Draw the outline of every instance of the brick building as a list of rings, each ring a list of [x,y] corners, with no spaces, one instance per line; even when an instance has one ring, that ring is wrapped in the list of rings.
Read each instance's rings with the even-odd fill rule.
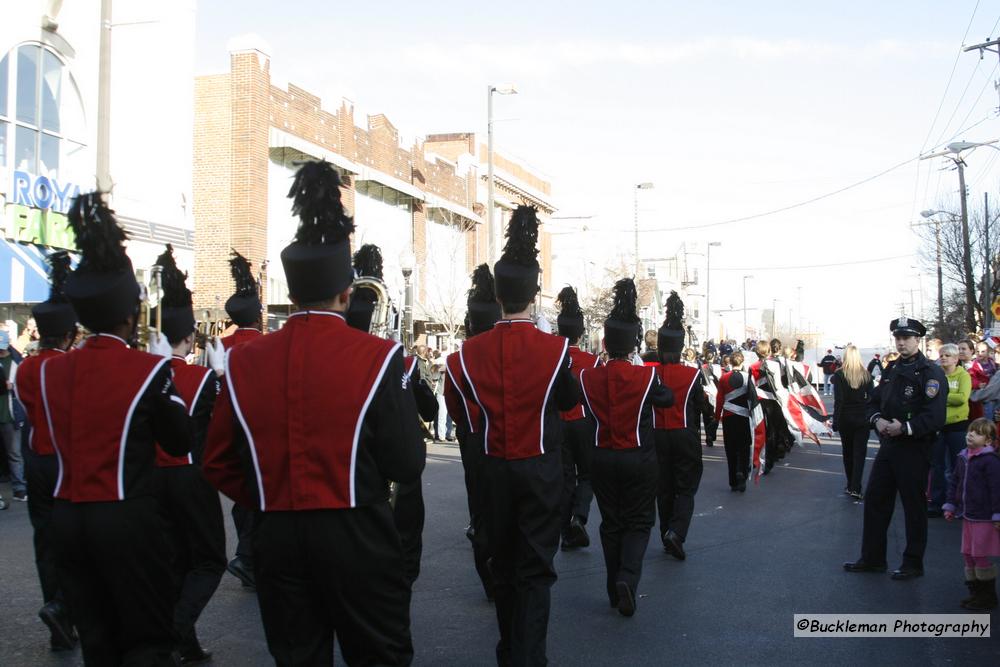
[[[194,273],[196,308],[219,308],[233,289],[226,262],[231,247],[245,254],[260,274],[271,327],[278,326],[290,309],[279,251],[292,240],[297,224],[286,196],[298,161],[323,158],[334,165],[344,178],[344,204],[355,220],[354,247],[370,242],[379,245],[384,255],[386,285],[394,302],[402,305],[404,289],[400,257],[411,252],[416,260],[414,275],[414,316],[418,335],[426,333],[432,344],[446,344],[436,338],[452,336],[463,323],[469,272],[486,258],[486,152],[472,133],[430,135],[408,147],[402,146],[399,132],[384,113],[366,116],[364,128],[355,124],[353,103],[343,99],[336,108],[324,108],[319,97],[290,83],[285,89],[271,83],[268,49],[250,37],[230,41],[230,72],[195,78],[193,203],[197,244]],[[503,223],[514,206],[523,202],[537,205],[543,217],[553,212],[550,184],[521,164],[494,153],[496,220]],[[540,243],[544,275],[548,278],[550,240],[543,230]]]

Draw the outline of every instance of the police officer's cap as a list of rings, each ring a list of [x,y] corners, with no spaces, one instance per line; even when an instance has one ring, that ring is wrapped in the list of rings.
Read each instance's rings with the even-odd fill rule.
[[[895,337],[911,336],[922,337],[926,335],[926,327],[918,320],[902,316],[890,322],[890,329]]]

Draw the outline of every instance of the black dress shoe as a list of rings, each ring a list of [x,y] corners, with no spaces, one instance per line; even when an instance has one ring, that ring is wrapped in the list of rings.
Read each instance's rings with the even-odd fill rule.
[[[573,516],[570,522],[569,529],[569,535],[574,545],[578,547],[588,547],[590,544],[590,539],[582,519],[578,516]]]
[[[868,572],[883,573],[887,570],[887,566],[884,564],[878,565],[870,564],[860,558],[859,560],[852,562],[845,562],[843,565],[844,570],[848,572]]]
[[[212,653],[205,651],[200,645],[192,648],[180,651],[180,663],[183,665],[193,665],[202,664],[211,661]]]
[[[475,529],[471,523],[467,527],[465,531],[466,536],[470,542],[474,542],[475,534]]]
[[[683,543],[679,536],[671,530],[669,530],[661,537],[665,551],[670,555],[681,561],[686,560],[686,555],[683,549]]]
[[[894,580],[907,580],[923,576],[924,572],[922,568],[911,566],[902,566],[892,572],[891,577]]]
[[[255,588],[255,582],[254,575],[252,571],[241,558],[237,556],[228,563],[226,568],[228,572],[239,579],[244,587],[249,588]]]
[[[618,581],[616,587],[618,602],[617,606],[620,614],[627,617],[633,616],[636,609],[636,604],[634,594],[629,585],[623,581]]]
[[[55,651],[70,650],[75,649],[77,637],[73,630],[66,608],[58,601],[51,601],[42,607],[38,613],[39,618],[45,623],[51,632],[50,645],[51,649]]]

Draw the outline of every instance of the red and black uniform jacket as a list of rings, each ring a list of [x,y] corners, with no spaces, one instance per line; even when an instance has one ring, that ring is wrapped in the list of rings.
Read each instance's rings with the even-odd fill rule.
[[[565,338],[540,332],[530,320],[500,320],[491,330],[480,334],[467,341],[459,353],[462,370],[472,400],[479,405],[487,455],[510,460],[536,457],[561,446],[561,425],[558,411],[571,409],[580,399],[579,385],[571,372],[571,359],[567,351],[568,342]]]
[[[572,361],[571,372],[579,383],[581,371],[585,369],[592,369],[597,367],[601,363],[599,357],[585,351],[581,350],[578,346],[570,345],[568,351]],[[560,412],[560,417],[565,421],[573,421],[586,418],[587,414],[585,407],[585,403],[582,399],[579,403],[570,410]]]
[[[108,334],[98,334],[88,339],[83,348],[72,353],[48,358],[41,366],[40,381],[45,417],[59,462],[59,470],[54,497],[74,502],[106,502],[152,494],[156,443],[160,442],[169,454],[179,457],[191,450],[193,434],[187,407],[173,384],[170,367],[166,358],[130,349],[124,340]]]
[[[224,349],[228,350],[236,346],[255,339],[263,335],[259,329],[250,327],[240,327],[231,334],[220,339]]]
[[[37,355],[28,357],[19,365],[15,379],[15,395],[25,408],[30,426],[29,445],[34,454],[41,456],[50,456],[56,453],[52,443],[41,395],[41,366],[48,359],[66,354],[63,350],[46,348],[40,350]]]
[[[462,368],[460,353],[456,352],[449,355],[446,359],[446,366],[445,383],[443,392],[448,412],[457,428],[468,434],[475,434],[481,422],[481,411],[478,405],[472,398],[471,393],[468,388]]]
[[[736,416],[749,419],[747,375],[744,371],[734,370],[723,374],[719,382],[719,389],[715,412],[717,422],[725,417]]]
[[[656,367],[656,373],[661,383],[672,391],[675,400],[669,408],[654,408],[654,428],[668,430],[685,428],[697,433],[704,402],[704,390],[699,380],[701,376],[700,368],[694,368],[681,364],[662,364]]]
[[[213,408],[219,389],[219,382],[214,371],[202,366],[188,364],[182,357],[174,356],[171,360],[171,368],[173,372],[173,380],[179,394],[188,406],[189,414],[193,420],[194,442],[191,450],[186,456],[171,456],[158,445],[156,461],[157,467],[171,467],[195,464],[200,464],[203,458],[204,443]]]
[[[265,511],[343,509],[376,504],[388,500],[388,480],[407,482],[418,478],[424,466],[426,449],[414,425],[418,416],[400,345],[348,327],[342,314],[329,311],[294,312],[281,330],[230,350],[226,357],[225,381],[215,407],[206,443],[203,471],[209,482],[239,504]]]
[[[674,398],[670,389],[660,384],[655,367],[633,365],[629,360],[613,359],[605,366],[586,369],[580,374],[580,381],[588,411],[596,421],[595,446],[606,449],[630,449],[653,446],[653,408],[666,408],[673,403]]]

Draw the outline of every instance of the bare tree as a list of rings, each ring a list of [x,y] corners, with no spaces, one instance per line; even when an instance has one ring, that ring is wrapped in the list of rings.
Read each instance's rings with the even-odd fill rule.
[[[450,231],[459,233],[435,234],[432,242],[429,233],[424,281],[426,300],[419,305],[419,310],[427,320],[440,326],[448,339],[453,342],[464,325],[467,293],[470,286],[466,269],[466,233],[469,229],[467,222],[459,216],[445,212],[443,220],[427,221],[428,230],[434,225],[448,226]]]

